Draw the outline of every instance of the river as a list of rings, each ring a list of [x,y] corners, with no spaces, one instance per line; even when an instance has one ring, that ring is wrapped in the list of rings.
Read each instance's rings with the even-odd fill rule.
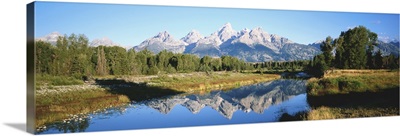
[[[306,80],[283,79],[273,81],[244,86],[227,91],[212,91],[206,94],[183,94],[177,95],[135,103],[120,107],[110,107],[103,110],[95,111],[88,115],[71,115],[71,119],[47,125],[45,130],[43,130],[36,133],[40,134],[81,132],[102,131],[155,128],[194,126],[234,124],[274,122],[278,122],[283,113],[293,115],[299,112],[308,111],[310,108],[307,102],[306,87]]]

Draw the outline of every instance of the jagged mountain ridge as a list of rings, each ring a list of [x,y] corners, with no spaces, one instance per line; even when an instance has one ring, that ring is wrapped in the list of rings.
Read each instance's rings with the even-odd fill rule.
[[[176,53],[181,53],[185,50],[185,46],[189,45],[185,42],[181,40],[175,40],[173,36],[168,33],[167,31],[162,31],[164,32],[161,32],[155,36],[147,39],[137,46],[133,47],[138,51],[146,49],[147,49],[155,53],[162,52],[160,51],[164,50],[170,51]]]
[[[195,54],[200,57],[206,56],[207,55],[213,57],[219,57],[223,55],[228,55],[236,57],[249,62],[271,61],[272,60],[279,61],[300,60],[310,59],[321,51],[314,47],[296,43],[284,37],[274,34],[270,34],[266,32],[260,27],[255,28],[251,30],[247,29],[244,29],[238,32],[233,29],[231,23],[227,23],[218,30],[208,36],[204,37],[197,31],[191,31],[184,37],[179,40],[174,40],[167,31],[161,32],[156,36],[147,39],[137,46],[133,47],[135,50],[139,51],[147,49],[155,53],[157,53],[163,50],[171,51],[177,53]],[[168,39],[156,39],[161,34],[169,35]],[[298,51],[290,51],[291,46]]]
[[[204,38],[197,30],[193,30],[189,32],[185,37],[181,38],[181,40],[189,44],[195,43],[196,42],[200,39]]]
[[[378,45],[374,48],[375,53],[376,52],[379,50],[383,51],[382,52],[382,55],[385,56],[392,54],[396,56],[399,56],[400,46],[399,41],[394,41],[388,42],[378,41]]]

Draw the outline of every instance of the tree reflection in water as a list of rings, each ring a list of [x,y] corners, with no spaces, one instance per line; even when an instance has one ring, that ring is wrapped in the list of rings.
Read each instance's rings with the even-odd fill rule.
[[[98,119],[107,119],[111,117],[116,117],[124,114],[124,113],[130,105],[124,105],[126,106],[114,107],[110,107],[106,109],[103,109],[94,111],[90,114],[86,114],[68,115],[71,117],[62,121],[56,122],[48,125],[44,128],[38,129],[35,134],[40,134],[49,130],[58,130],[58,132],[66,133],[85,132],[86,129],[90,126],[91,120],[94,116]]]

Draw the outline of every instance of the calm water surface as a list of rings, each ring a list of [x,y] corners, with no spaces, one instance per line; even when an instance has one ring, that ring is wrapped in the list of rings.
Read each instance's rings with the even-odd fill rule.
[[[281,79],[274,81],[250,85],[227,91],[213,91],[207,94],[185,95],[177,95],[159,99],[155,99],[138,103],[133,103],[129,105],[121,107],[113,107],[103,110],[94,112],[88,115],[83,115],[76,117],[73,121],[55,123],[47,126],[46,130],[38,133],[42,134],[53,133],[87,132],[94,131],[104,131],[134,129],[174,127],[212,125],[251,123],[272,122],[277,122],[284,112],[293,115],[300,112],[309,110],[309,106],[306,100],[306,80]]]

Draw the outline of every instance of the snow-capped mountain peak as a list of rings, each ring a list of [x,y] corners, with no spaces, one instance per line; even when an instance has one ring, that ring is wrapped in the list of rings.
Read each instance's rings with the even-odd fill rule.
[[[266,33],[260,26],[253,29],[244,29],[238,32],[233,29],[231,23],[226,23],[221,28],[207,36],[203,37],[197,30],[193,30],[179,40],[175,40],[168,32],[164,31],[155,36],[143,41],[140,45],[133,47],[138,51],[145,49],[147,49],[155,53],[165,50],[171,51],[177,53],[187,53],[197,55],[201,57],[206,55],[214,57],[219,57],[223,55],[228,55],[237,57],[244,60],[253,62],[273,60],[286,60],[309,59],[319,52],[317,49],[306,45],[294,43],[286,38],[278,35]]]
[[[181,40],[189,44],[197,42],[198,40],[204,38],[197,30],[193,30],[189,32],[185,37],[181,38]]]
[[[154,39],[157,39],[165,42],[173,40],[173,37],[166,31],[161,31],[163,32],[159,32],[155,37],[154,35]]]
[[[270,35],[267,33],[263,31],[261,27],[258,27],[251,30],[246,29],[241,31],[241,35],[236,39],[232,42],[234,43],[238,42],[247,44],[248,45],[261,44],[265,45],[270,42],[271,42]]]
[[[253,31],[262,33],[260,32],[264,32],[263,31],[262,27],[257,27],[252,30]]]
[[[202,39],[198,40],[198,44],[210,44],[218,46],[219,45],[223,42],[219,37],[218,33],[216,32],[213,33],[209,36]]]
[[[246,28],[244,28],[244,29],[240,31],[240,35],[242,35],[251,31],[250,29]]]
[[[278,35],[274,34],[271,35],[271,40],[272,42],[281,43],[294,43],[287,38],[283,37],[282,37]]]
[[[108,37],[104,37],[99,39],[94,39],[91,43],[90,41],[90,46],[94,46],[94,47],[102,45],[105,46],[111,46],[118,45],[120,44],[115,43],[110,39]]]
[[[225,24],[224,23],[223,27],[218,30],[218,36],[222,42],[224,42],[228,40],[237,36],[237,32],[234,30],[233,30],[232,26],[229,22]]]
[[[399,42],[399,41],[398,37],[386,36],[378,36],[378,40],[381,41],[385,43],[389,43],[393,42],[394,43]]]
[[[35,40],[39,40],[51,43],[51,44],[55,45],[57,41],[58,37],[61,37],[59,36],[63,37],[64,36],[60,33],[56,31],[54,32],[53,32],[43,37],[38,38]]]
[[[164,43],[166,45],[175,46],[182,45],[186,45],[188,44],[184,42],[179,40],[178,41],[174,39],[174,37],[166,31],[161,31],[163,32],[160,32],[155,36],[151,38],[147,39],[140,44],[139,46],[144,46],[150,44],[160,43]]]
[[[155,53],[157,53],[163,50],[166,50],[171,51],[175,53],[182,53],[184,50],[187,43],[184,42],[180,40],[175,40],[172,35],[171,35],[166,31],[162,31],[155,36],[151,38],[147,39],[137,46],[133,47],[138,51],[140,51],[146,49],[146,48],[154,52]]]
[[[227,30],[233,30],[231,23],[228,22],[224,24],[218,31]]]

